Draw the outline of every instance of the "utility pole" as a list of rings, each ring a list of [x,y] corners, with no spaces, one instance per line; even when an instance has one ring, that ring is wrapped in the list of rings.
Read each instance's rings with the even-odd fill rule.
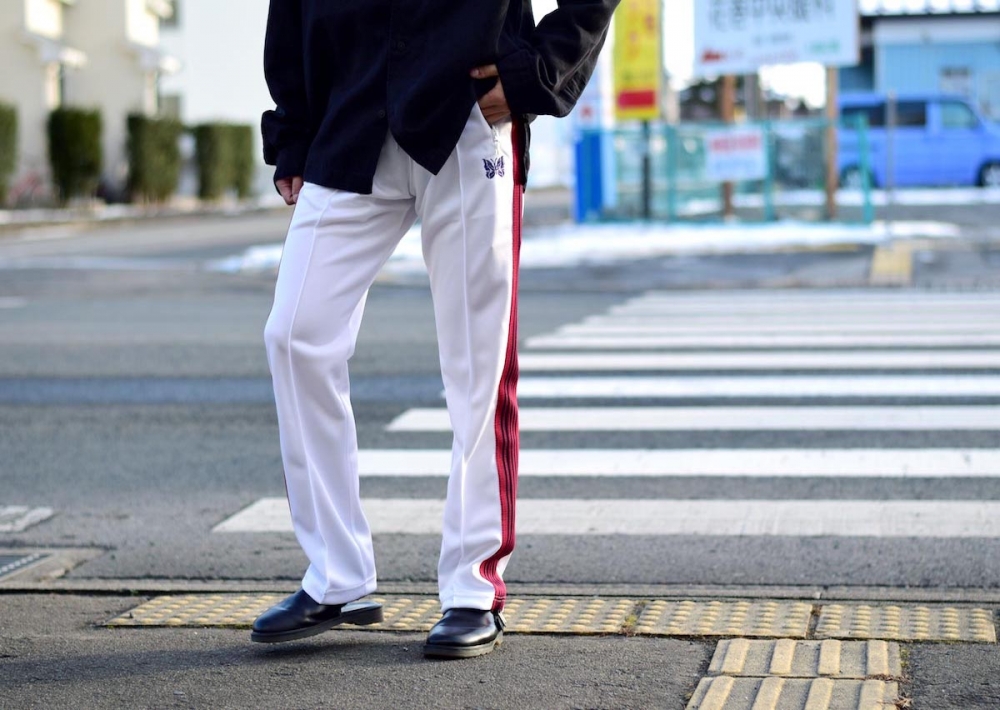
[[[839,184],[838,157],[838,128],[840,115],[839,106],[839,68],[829,65],[826,69],[826,108],[825,113],[827,121],[826,136],[826,151],[827,161],[826,166],[825,211],[827,219],[833,222],[837,217],[837,208],[836,195]]]
[[[735,111],[736,77],[732,75],[726,75],[721,78],[718,104],[720,119],[729,125],[735,122]],[[734,185],[732,181],[727,181],[722,184],[721,190],[723,213],[723,218],[730,218],[735,215],[734,202]]]

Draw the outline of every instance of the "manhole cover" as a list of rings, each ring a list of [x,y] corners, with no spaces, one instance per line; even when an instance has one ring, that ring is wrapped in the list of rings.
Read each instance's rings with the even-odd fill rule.
[[[13,574],[21,569],[50,556],[48,553],[32,553],[24,555],[0,555],[0,579]]]

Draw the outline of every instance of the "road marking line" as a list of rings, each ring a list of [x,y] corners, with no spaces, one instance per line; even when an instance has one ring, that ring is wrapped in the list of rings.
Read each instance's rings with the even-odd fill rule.
[[[520,451],[519,475],[555,477],[632,476],[657,477],[878,477],[883,478],[1000,477],[1000,449],[680,449],[660,450],[638,449],[530,449]],[[451,450],[405,450],[361,450],[358,457],[359,475],[367,477],[445,477],[451,469]]]
[[[890,334],[894,333],[907,334],[916,329],[925,334],[948,334],[952,333],[971,334],[989,332],[995,333],[1000,332],[1000,322],[989,324],[980,319],[976,321],[923,322],[918,324],[893,322],[874,322],[834,323],[821,322],[805,323],[782,323],[771,320],[765,322],[721,323],[710,323],[662,324],[658,323],[614,324],[570,324],[560,327],[554,334],[570,336],[613,336],[632,337],[675,336],[756,334],[761,335],[796,334],[838,334],[842,335],[871,333]]]
[[[818,430],[857,431],[995,431],[1000,429],[997,407],[972,405],[949,407],[923,406],[893,407],[618,407],[524,408],[520,410],[520,431],[795,431]],[[452,431],[446,409],[414,408],[400,415],[386,427],[386,431]]]
[[[848,328],[862,321],[867,324],[893,326],[904,324],[919,327],[941,323],[964,323],[968,325],[980,325],[992,315],[992,308],[979,311],[963,311],[935,313],[931,311],[890,313],[882,311],[860,314],[843,313],[839,311],[821,312],[816,310],[783,314],[770,312],[740,316],[722,312],[710,314],[700,314],[672,313],[667,311],[637,315],[616,315],[598,314],[585,317],[576,323],[592,327],[605,326],[615,327],[632,326],[690,326],[719,327],[774,324],[785,326],[812,325],[820,318],[824,324],[839,325]]]
[[[967,375],[885,376],[754,376],[741,377],[524,377],[518,383],[518,395],[521,399],[544,398],[683,398],[706,397],[725,399],[745,397],[780,398],[811,397],[959,397],[968,398],[1000,396],[1000,377]]]
[[[518,533],[524,535],[650,535],[757,536],[915,538],[1000,538],[1000,501],[756,500],[636,500],[524,499],[518,502]],[[440,534],[445,501],[434,499],[367,499],[363,503],[373,534]],[[292,523],[285,497],[261,499],[213,528],[216,533],[258,532],[292,532]]]
[[[989,292],[975,294],[961,293],[917,293],[862,290],[844,291],[837,290],[815,291],[797,291],[785,289],[766,290],[673,292],[667,291],[650,291],[628,300],[612,308],[634,307],[638,305],[702,307],[707,306],[732,306],[736,308],[750,308],[773,304],[778,307],[812,307],[817,304],[835,307],[886,305],[908,308],[924,304],[961,307],[1000,303],[1000,295]]]
[[[1000,346],[1000,333],[939,334],[905,333],[892,335],[863,334],[823,334],[801,335],[784,334],[762,335],[749,334],[741,335],[715,334],[658,336],[654,335],[631,336],[601,335],[545,335],[529,338],[526,342],[527,348],[598,350],[702,348],[741,348],[760,347],[785,348],[926,346],[937,347]]]
[[[27,300],[23,298],[9,297],[0,297],[0,309],[17,309],[26,306]]]
[[[521,372],[546,371],[724,370],[867,369],[1000,369],[1000,351],[939,350],[927,351],[841,351],[811,352],[807,351],[647,353],[530,352],[521,354],[519,360]]]

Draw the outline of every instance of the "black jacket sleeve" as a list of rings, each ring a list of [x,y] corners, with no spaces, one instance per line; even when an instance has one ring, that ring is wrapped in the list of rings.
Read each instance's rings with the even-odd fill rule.
[[[264,53],[264,74],[271,95],[277,109],[263,113],[262,132],[265,163],[276,166],[275,179],[302,176],[313,135],[309,113],[305,80],[303,32],[301,14],[301,3],[297,0],[271,0],[266,29]]]
[[[558,0],[558,8],[544,17],[529,37],[519,41],[519,47],[498,59],[497,66],[507,100],[514,114],[527,114],[565,116],[572,110],[593,72],[613,14],[619,0]]]

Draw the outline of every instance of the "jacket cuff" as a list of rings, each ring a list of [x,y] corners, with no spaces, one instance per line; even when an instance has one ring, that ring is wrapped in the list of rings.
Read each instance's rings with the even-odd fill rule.
[[[275,163],[276,167],[274,178],[275,181],[282,178],[299,177],[303,176],[306,162],[311,142],[302,141],[290,144],[282,148],[277,154]]]
[[[543,100],[545,92],[540,84],[539,69],[539,57],[533,49],[522,48],[497,60],[497,67],[507,102],[513,114],[544,114],[547,102]]]

